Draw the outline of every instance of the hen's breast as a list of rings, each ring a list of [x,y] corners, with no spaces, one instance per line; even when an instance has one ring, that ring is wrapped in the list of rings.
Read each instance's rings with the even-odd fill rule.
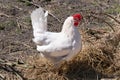
[[[82,45],[81,36],[78,30],[76,32],[75,30],[74,42],[73,41],[74,50],[74,54],[76,54],[82,49]]]

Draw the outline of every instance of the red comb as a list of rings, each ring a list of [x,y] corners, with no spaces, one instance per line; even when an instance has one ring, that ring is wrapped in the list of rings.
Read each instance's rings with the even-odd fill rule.
[[[82,19],[82,16],[79,14],[74,14],[73,16],[74,20],[76,18],[80,20]]]

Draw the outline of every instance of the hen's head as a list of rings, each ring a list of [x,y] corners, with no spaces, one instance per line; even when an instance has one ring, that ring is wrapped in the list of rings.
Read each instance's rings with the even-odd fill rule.
[[[74,20],[74,26],[77,27],[82,18],[82,15],[78,14],[75,14],[72,16]]]

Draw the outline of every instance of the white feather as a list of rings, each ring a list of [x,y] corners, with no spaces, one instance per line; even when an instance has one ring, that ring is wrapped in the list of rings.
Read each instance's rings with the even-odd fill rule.
[[[47,31],[47,22],[48,10],[45,14],[44,11],[41,7],[35,10],[31,13],[31,17],[33,29],[34,36],[39,36],[39,33],[43,33],[43,32]]]
[[[33,41],[36,43],[37,49],[37,50],[41,52],[44,56],[45,57],[51,60],[56,63],[61,61],[63,60],[67,60],[67,61],[73,58],[81,49],[82,48],[81,43],[81,37],[79,32],[77,28],[73,26],[74,22],[73,17],[71,16],[66,19],[63,25],[63,27],[61,31],[62,32],[51,32],[47,31],[47,20],[48,12],[44,13],[43,9],[41,8],[39,8],[32,12],[31,17],[33,29],[33,33],[34,37]]]

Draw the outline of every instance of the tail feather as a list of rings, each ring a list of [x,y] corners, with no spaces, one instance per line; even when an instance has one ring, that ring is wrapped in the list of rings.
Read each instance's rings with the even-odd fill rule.
[[[44,16],[47,17],[48,15],[48,11],[46,11]]]
[[[33,29],[34,37],[38,35],[38,33],[42,33],[46,31],[47,31],[47,20],[48,12],[47,10],[45,14],[43,8],[41,8],[41,7],[37,9],[32,12],[31,15],[32,25]]]

